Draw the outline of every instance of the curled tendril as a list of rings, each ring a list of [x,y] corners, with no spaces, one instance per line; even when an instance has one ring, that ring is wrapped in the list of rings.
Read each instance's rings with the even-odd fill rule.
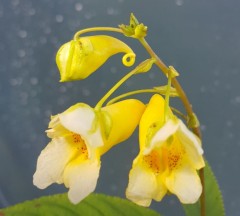
[[[135,57],[136,57],[135,53],[128,53],[124,55],[122,59],[122,63],[126,66],[128,67],[132,66],[135,62]]]

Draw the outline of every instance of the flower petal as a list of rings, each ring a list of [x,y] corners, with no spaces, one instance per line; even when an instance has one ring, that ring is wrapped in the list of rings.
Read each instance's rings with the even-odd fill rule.
[[[194,168],[199,169],[205,166],[205,164],[204,160],[202,156],[203,152],[203,150],[201,146],[201,143],[197,136],[190,131],[183,123],[180,119],[179,121],[180,122],[179,126],[180,126],[176,134],[180,142],[184,145],[186,153],[189,155],[188,159],[189,159],[194,167]]]
[[[77,149],[75,147],[75,149],[64,140],[64,138],[56,138],[51,141],[42,151],[38,159],[36,171],[33,177],[33,184],[38,187],[38,188],[43,189],[47,187],[53,183],[59,183],[59,184],[63,182],[62,175],[63,175],[63,171],[66,165],[72,158],[76,153]]]
[[[178,169],[171,173],[171,175],[166,177],[166,185],[170,192],[177,195],[177,196],[182,203],[187,204],[191,204],[197,202],[202,192],[202,187],[200,179],[195,169],[194,169],[189,166],[182,166],[182,167]]]
[[[154,173],[138,165],[134,165],[129,175],[129,183],[126,192],[126,197],[137,204],[143,206],[148,207],[151,203],[152,199],[159,201],[163,198],[167,191],[166,187],[162,184],[162,183],[159,178],[158,180]]]
[[[147,207],[150,206],[152,199],[153,195],[157,189],[157,184],[156,179],[153,173],[151,172],[147,172],[138,166],[136,166],[130,171],[129,178],[129,182],[128,186],[126,190],[126,197],[137,204],[143,206]]]
[[[80,103],[78,103],[59,115],[59,118],[62,125],[67,129],[71,131],[80,135],[84,140],[86,144],[87,145],[91,147],[96,147],[104,145],[99,123],[98,122],[94,111],[91,107],[86,104]]]
[[[149,154],[153,149],[154,148],[159,147],[166,142],[168,138],[176,132],[179,126],[179,124],[177,120],[172,120],[170,119],[160,128],[152,138],[148,147],[147,145],[144,151],[144,154]]]
[[[145,108],[145,106],[141,101],[133,99],[129,99],[127,100],[121,101],[105,107],[101,110],[107,113],[111,120],[111,128],[108,139],[107,139],[105,144],[101,149],[102,154],[109,150],[111,147],[127,139],[131,136],[138,124]]]
[[[139,136],[140,146],[140,150],[144,148],[145,148],[147,134],[149,133],[149,128],[156,122],[161,123],[159,124],[163,123],[164,119],[164,106],[165,102],[162,96],[161,96],[157,94],[153,95],[149,102],[144,112],[140,121],[139,130]]]
[[[95,190],[97,182],[99,176],[100,166],[100,161],[96,159],[97,160],[91,161],[93,160],[86,160],[84,161],[80,159],[76,159],[68,164],[64,172],[64,182],[65,186],[69,188],[68,196],[71,202],[75,204],[79,202]]]

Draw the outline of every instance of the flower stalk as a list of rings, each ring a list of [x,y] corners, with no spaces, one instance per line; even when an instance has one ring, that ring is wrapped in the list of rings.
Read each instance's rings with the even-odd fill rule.
[[[75,40],[79,38],[80,36],[80,35],[91,32],[102,31],[106,31],[115,32],[122,33],[122,30],[118,28],[110,27],[93,27],[91,28],[87,28],[79,31],[75,33],[74,38]]]
[[[136,68],[131,71],[121,79],[106,93],[100,100],[95,107],[95,110],[100,110],[103,105],[108,98],[121,86],[124,82],[136,73],[138,69]]]

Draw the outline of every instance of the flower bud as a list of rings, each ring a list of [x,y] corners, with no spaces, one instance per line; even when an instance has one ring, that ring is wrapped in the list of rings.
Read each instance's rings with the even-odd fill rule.
[[[113,37],[103,35],[94,36],[82,37],[76,40],[72,40],[68,42],[61,46],[57,53],[56,58],[56,62],[59,69],[61,78],[60,82],[79,80],[87,78],[90,75],[103,65],[108,58],[115,54],[120,53],[126,53],[123,57],[122,63],[126,66],[132,66],[135,61],[135,55],[130,47],[121,41]]]

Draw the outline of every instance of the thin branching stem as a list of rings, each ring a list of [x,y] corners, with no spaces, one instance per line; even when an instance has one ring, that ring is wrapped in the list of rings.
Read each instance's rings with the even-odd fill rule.
[[[115,32],[122,33],[122,30],[118,28],[110,27],[93,27],[91,28],[87,28],[79,31],[75,33],[74,38],[75,40],[79,38],[80,36],[80,35],[91,32],[102,31],[106,31]]]

